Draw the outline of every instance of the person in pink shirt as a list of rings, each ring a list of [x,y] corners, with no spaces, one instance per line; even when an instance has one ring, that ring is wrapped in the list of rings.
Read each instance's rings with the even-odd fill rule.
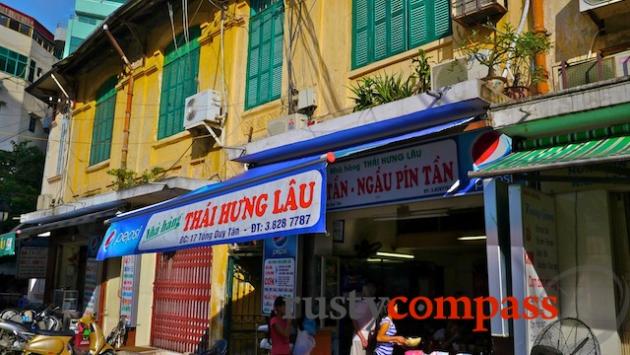
[[[291,325],[290,321],[284,318],[286,313],[286,304],[283,297],[277,297],[274,302],[274,309],[271,315],[269,326],[272,344],[271,355],[290,355],[291,353],[289,337],[291,333]]]

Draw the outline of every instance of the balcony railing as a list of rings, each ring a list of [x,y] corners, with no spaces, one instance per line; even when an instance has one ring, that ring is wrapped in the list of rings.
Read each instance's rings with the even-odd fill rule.
[[[629,71],[630,65],[630,52],[623,52],[618,54],[605,57],[598,53],[596,57],[570,63],[564,60],[558,69],[558,76],[560,89],[567,89],[611,79],[618,77],[626,76],[630,75]]]

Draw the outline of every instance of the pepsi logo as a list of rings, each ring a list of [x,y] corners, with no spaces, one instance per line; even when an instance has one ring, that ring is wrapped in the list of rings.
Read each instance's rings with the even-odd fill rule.
[[[473,165],[474,171],[484,165],[495,161],[507,155],[511,152],[511,139],[507,136],[494,131],[490,131],[479,135],[472,144],[471,152],[473,160]]]
[[[117,233],[116,229],[112,229],[107,235],[107,236],[104,240],[102,250],[107,251],[111,247],[122,242],[123,244],[134,241],[140,238],[142,227],[139,228],[134,230],[126,231],[119,233]]]
[[[103,249],[106,250],[108,249],[111,244],[113,240],[116,235],[116,231],[114,228],[107,236],[103,244]]]
[[[281,236],[277,237],[273,237],[272,240],[275,246],[279,248],[282,247],[283,247],[287,244],[288,238],[285,236]]]

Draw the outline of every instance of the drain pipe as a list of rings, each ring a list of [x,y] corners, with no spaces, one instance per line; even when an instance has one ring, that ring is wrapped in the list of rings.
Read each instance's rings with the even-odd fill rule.
[[[544,0],[531,0],[533,20],[533,28],[535,33],[539,35],[546,36],[547,34],[544,23]],[[544,52],[536,54],[535,58],[535,66],[544,73],[544,79],[536,84],[536,89],[539,94],[544,94],[549,92],[549,86],[546,54]]]
[[[127,163],[129,146],[130,126],[131,114],[133,98],[134,78],[131,64],[127,57],[118,43],[109,30],[108,25],[105,24],[101,27],[114,48],[118,53],[124,63],[126,68],[125,73],[128,77],[126,105],[125,112],[121,158],[121,169],[127,169]]]

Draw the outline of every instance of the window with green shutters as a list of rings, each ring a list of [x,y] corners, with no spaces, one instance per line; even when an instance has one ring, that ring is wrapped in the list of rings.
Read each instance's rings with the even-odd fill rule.
[[[249,109],[264,103],[277,99],[281,96],[283,53],[284,8],[282,0],[259,0],[252,1],[251,14],[249,25],[248,65],[247,70],[245,108]]]
[[[110,158],[112,135],[115,111],[116,97],[116,85],[117,81],[116,77],[112,77],[103,84],[97,92],[95,112],[90,153],[90,166],[104,161]]]
[[[199,61],[199,43],[198,38],[200,34],[200,27],[189,28],[189,40],[187,43],[182,34],[175,38],[175,42],[168,46],[165,51],[161,88],[159,117],[158,124],[158,139],[162,139],[180,132],[184,130],[183,124],[186,98],[197,93],[198,83]]]
[[[450,0],[353,0],[352,19],[353,26],[352,37],[353,46],[352,55],[352,68],[354,69],[444,37],[451,34]]]

